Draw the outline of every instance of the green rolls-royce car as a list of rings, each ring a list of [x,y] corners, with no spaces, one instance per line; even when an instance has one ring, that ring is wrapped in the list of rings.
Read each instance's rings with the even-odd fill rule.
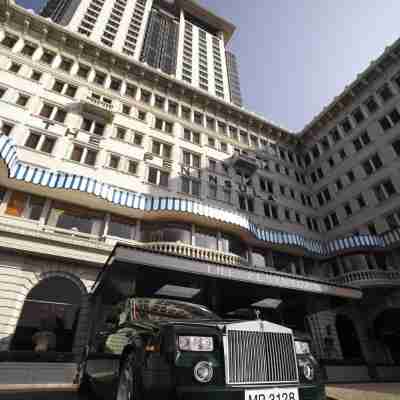
[[[196,400],[201,399],[258,400],[298,400],[305,399],[320,400],[325,399],[325,392],[316,361],[312,355],[308,341],[296,340],[291,329],[256,318],[248,321],[223,320],[204,306],[170,299],[143,298],[130,298],[117,306],[110,307],[94,324],[94,334],[88,349],[88,353],[83,369],[85,382],[83,386],[100,398],[121,400],[162,399]]]

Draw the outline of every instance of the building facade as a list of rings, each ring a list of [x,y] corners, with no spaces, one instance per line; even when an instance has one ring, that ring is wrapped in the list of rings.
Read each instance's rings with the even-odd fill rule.
[[[399,375],[400,352],[396,322],[400,307],[400,227],[400,185],[398,124],[400,120],[400,42],[396,42],[300,133],[292,133],[229,101],[227,86],[219,97],[183,79],[178,56],[175,76],[162,70],[174,64],[169,55],[176,44],[155,42],[161,26],[165,37],[187,35],[203,43],[199,19],[174,27],[171,14],[139,1],[148,11],[149,23],[142,27],[144,50],[135,58],[118,48],[101,42],[100,25],[93,24],[93,36],[78,31],[81,22],[67,7],[90,7],[91,2],[49,2],[42,13],[62,23],[63,14],[71,17],[66,28],[6,0],[0,0],[0,155],[1,159],[0,250],[2,256],[0,282],[0,345],[7,361],[12,353],[32,350],[32,336],[47,314],[52,313],[63,326],[65,348],[56,350],[66,354],[64,368],[72,368],[85,343],[89,321],[88,294],[97,274],[118,241],[174,256],[182,256],[214,263],[219,274],[232,270],[243,271],[249,279],[270,279],[275,305],[268,306],[270,318],[311,334],[317,356],[324,363],[328,380],[394,379]],[[215,36],[204,36],[211,53]],[[10,370],[8,363],[0,363],[4,373]],[[176,41],[179,56],[184,41]],[[287,295],[285,290],[295,290],[298,296]],[[34,374],[28,362],[25,373]]]

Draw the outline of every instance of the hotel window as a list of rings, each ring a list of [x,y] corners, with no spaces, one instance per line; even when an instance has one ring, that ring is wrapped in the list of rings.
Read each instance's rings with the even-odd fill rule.
[[[121,161],[121,157],[117,155],[111,154],[109,158],[109,160],[108,167],[114,169],[119,169],[119,168]]]
[[[352,126],[349,119],[346,117],[340,124],[341,127],[345,133],[349,133],[352,129]]]
[[[31,43],[27,42],[29,43],[25,43],[24,47],[22,48],[21,53],[22,54],[28,57],[32,57],[37,48],[37,47],[35,44]]]
[[[103,214],[81,207],[56,201],[55,200],[52,204],[48,219],[47,224],[55,227],[98,236],[103,232],[104,220]]]
[[[16,74],[19,72],[21,68],[21,64],[20,64],[13,62],[9,65],[8,71]]]
[[[336,191],[338,192],[342,190],[343,189],[343,185],[341,180],[339,179],[338,178],[335,182]]]
[[[0,99],[4,97],[4,96],[7,91],[7,89],[5,88],[0,88]]]
[[[359,137],[354,140],[353,139],[353,144],[356,151],[358,151],[362,149],[364,147],[368,145],[371,141],[367,131],[364,131]]]
[[[321,139],[321,144],[324,151],[329,150],[330,146],[329,139],[328,141],[327,137],[325,137]],[[289,160],[292,162],[293,162],[293,160]]]
[[[172,153],[172,145],[171,145],[153,140],[152,143],[152,152],[153,154],[167,159],[171,159]]]
[[[229,180],[225,180],[223,190],[223,201],[230,203],[231,201],[231,196],[232,190],[231,183]]]
[[[341,139],[341,137],[337,128],[332,129],[329,133],[329,134],[331,137],[334,143],[336,143],[340,141]]]
[[[240,210],[241,210],[253,213],[254,211],[254,200],[253,198],[241,195],[238,196],[239,206]]]
[[[148,181],[149,183],[163,187],[168,187],[169,173],[170,172],[163,171],[157,168],[153,167],[149,167],[148,176]]]
[[[227,125],[221,121],[218,121],[217,124],[218,129],[218,133],[222,134],[223,135],[227,135]]]
[[[386,131],[392,128],[392,123],[390,119],[386,114],[385,116],[380,119],[379,118],[379,123],[383,131]]]
[[[209,171],[216,172],[217,172],[217,161],[213,159],[208,159],[208,167]]]
[[[42,73],[38,71],[32,70],[30,77],[30,79],[36,81],[40,81],[41,77],[42,77]]]
[[[195,144],[200,145],[200,133],[198,132],[194,132],[190,130],[185,128],[184,131],[184,139],[189,141]]]
[[[97,70],[96,69],[93,82],[98,85],[103,86],[104,86],[106,78],[106,74]]]
[[[255,136],[251,135],[250,138],[251,143],[251,147],[257,149],[259,147],[258,142],[258,138]]]
[[[200,113],[195,111],[194,114],[194,123],[198,124],[199,125],[203,125],[203,121],[204,117],[203,114]]]
[[[3,121],[1,125],[1,134],[6,135],[4,136],[9,136],[11,133],[14,127],[14,125],[10,123],[7,123]]]
[[[13,35],[11,35],[8,33],[7,32],[1,42],[2,45],[10,49],[12,49],[17,42],[18,41],[18,37]]]
[[[89,66],[83,64],[79,64],[79,66],[77,72],[77,76],[78,76],[84,79],[87,79],[91,69]]]
[[[340,158],[343,160],[345,160],[347,155],[346,154],[345,150],[344,149],[340,149],[338,153]]]
[[[70,73],[72,67],[74,63],[75,62],[71,59],[67,58],[63,56],[61,57],[61,61],[58,68],[65,72]]]
[[[146,122],[146,119],[147,113],[144,111],[139,110],[138,113],[138,119],[143,122]]]
[[[215,129],[215,119],[210,117],[207,117],[206,120],[206,124],[207,128],[214,131]]]
[[[131,84],[127,83],[126,86],[125,92],[125,96],[133,98],[135,98],[137,91],[137,87]]]
[[[159,118],[156,118],[154,128],[158,130],[160,130],[166,133],[171,134],[173,133],[173,123],[166,121],[163,120]]]
[[[393,150],[394,150],[397,156],[400,156],[400,139],[392,143]]]
[[[130,160],[128,160],[128,166],[127,171],[128,173],[133,175],[137,175],[138,171],[138,165],[139,167],[138,161]]]
[[[290,210],[286,208],[285,207],[284,212],[285,218],[287,221],[291,221]]]
[[[196,154],[183,150],[182,157],[183,165],[188,167],[197,168],[201,168],[201,156],[197,154]]]
[[[247,146],[249,145],[248,133],[244,131],[240,131],[240,143],[241,143]]]
[[[99,136],[103,136],[105,129],[105,124],[98,121],[87,118],[83,118],[83,120],[81,124],[81,130],[83,130],[91,134],[94,134]]]
[[[7,206],[5,213],[8,215],[25,218],[33,220],[38,220],[40,219],[45,202],[44,198],[36,196],[21,192],[14,191],[8,201]]]
[[[182,112],[182,118],[188,121],[191,121],[191,112],[190,108],[189,108],[182,106],[181,110]]]
[[[266,217],[273,219],[278,219],[278,215],[277,206],[274,205],[269,203],[264,203],[264,213]]]
[[[234,140],[238,141],[238,132],[236,127],[230,126],[229,127],[230,137]]]
[[[390,100],[394,95],[392,91],[392,90],[386,82],[382,87],[377,90],[378,95],[379,95],[383,102],[386,102]]]
[[[346,217],[347,215],[348,217],[352,215],[353,213],[350,203],[345,203],[343,206],[346,213]]]
[[[140,100],[145,103],[148,104],[150,104],[151,98],[151,94],[150,92],[143,89],[141,89]]]
[[[354,172],[350,170],[350,171],[347,172],[346,175],[349,180],[351,183],[355,181],[355,177]]]
[[[365,119],[365,117],[360,107],[357,107],[352,113],[352,115],[357,124],[358,124],[362,123]]]
[[[35,132],[31,131],[25,143],[25,147],[44,152],[45,153],[50,154],[53,152],[56,140],[56,139],[50,136],[37,132]]]
[[[172,114],[173,115],[178,115],[178,103],[177,103],[173,101],[169,100],[168,103],[168,113]]]
[[[160,108],[158,109],[164,110],[165,106],[165,98],[157,95],[155,97],[155,107]]]
[[[70,160],[80,163],[82,163],[90,166],[94,166],[96,162],[98,151],[85,147],[78,145],[74,145],[71,153]]]
[[[16,102],[16,104],[22,107],[26,107],[30,98],[29,96],[19,93]]]
[[[72,85],[68,84],[65,82],[58,80],[56,80],[53,85],[52,90],[70,97],[75,97],[77,91],[77,87]]]
[[[228,153],[228,146],[226,142],[220,142],[220,150],[225,153]]]
[[[131,106],[127,105],[128,104],[123,104],[122,107],[122,113],[129,116],[130,115],[132,110]]]
[[[381,159],[377,153],[367,160],[362,163],[362,166],[365,172],[368,176],[373,174],[374,173],[383,166]]]
[[[212,137],[208,137],[208,146],[214,148],[216,148],[216,142],[215,138]]]
[[[132,220],[121,216],[111,215],[108,225],[107,235],[110,236],[127,239],[130,240],[134,240],[136,236],[136,220]]]
[[[356,197],[356,200],[358,204],[360,209],[364,208],[367,205],[362,194],[361,194]]]
[[[399,227],[400,225],[400,210],[398,210],[394,212],[386,217],[386,221],[390,229],[395,229]]]
[[[55,57],[55,53],[49,50],[44,49],[42,56],[40,60],[42,62],[46,64],[51,65],[53,62]]]
[[[56,106],[46,103],[44,103],[39,114],[41,117],[57,121],[57,122],[64,123],[65,119],[66,119],[67,113],[66,111]]]
[[[181,180],[181,189],[182,193],[188,194],[193,196],[200,197],[201,193],[201,181],[195,178],[187,177],[182,175]]]
[[[121,90],[122,82],[121,80],[115,77],[111,77],[109,89],[115,91],[119,92]]]
[[[373,188],[373,190],[378,201],[384,201],[393,196],[397,193],[397,192],[391,180],[390,179],[385,181],[384,181],[379,184]]]
[[[365,102],[364,104],[366,107],[369,113],[372,114],[376,112],[379,108],[379,106],[377,102],[373,96],[370,96]]]

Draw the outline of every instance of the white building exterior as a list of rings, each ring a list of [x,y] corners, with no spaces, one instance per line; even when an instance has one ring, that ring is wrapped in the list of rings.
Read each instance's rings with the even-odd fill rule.
[[[230,103],[222,35],[218,41],[223,66],[224,98],[214,96],[213,43],[215,36],[205,34],[210,93],[199,88],[199,27],[192,27],[192,82],[185,83],[183,67],[178,61],[176,78],[139,61],[138,48],[133,57],[123,53],[123,23],[126,30],[133,7],[128,5],[112,46],[101,44],[101,22],[110,17],[104,13],[88,37],[78,32],[82,17],[90,2],[81,1],[66,28],[6,0],[0,0],[0,180],[1,188],[0,219],[0,349],[8,354],[2,359],[0,385],[42,380],[39,369],[9,361],[9,352],[32,348],[29,332],[42,322],[39,315],[33,322],[23,313],[32,302],[44,313],[51,309],[65,319],[70,343],[64,363],[71,372],[85,342],[88,325],[88,293],[117,240],[175,255],[184,253],[192,258],[269,274],[273,287],[303,292],[304,304],[283,302],[285,323],[311,333],[318,357],[325,362],[327,377],[332,380],[392,379],[399,376],[399,353],[395,338],[398,333],[391,325],[400,307],[400,253],[398,248],[400,240],[400,141],[397,134],[400,120],[400,42],[394,43],[299,134],[289,132],[250,111]],[[63,293],[52,293],[47,303],[32,293],[54,281],[54,286],[67,281],[80,293],[75,302],[62,298]],[[326,299],[306,300],[317,292],[350,299],[346,304],[331,301],[324,312],[314,311]],[[183,55],[187,24],[180,12],[178,59]],[[344,285],[363,289],[363,299],[354,300],[359,292]],[[144,14],[149,13],[150,2],[146,2]]]

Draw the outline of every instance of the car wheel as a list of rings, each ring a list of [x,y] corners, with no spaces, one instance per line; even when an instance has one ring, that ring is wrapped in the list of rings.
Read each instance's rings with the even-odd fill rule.
[[[138,376],[137,371],[136,362],[136,358],[134,353],[130,353],[125,359],[122,366],[120,370],[118,385],[117,391],[116,400],[140,400],[141,396],[139,394],[139,383],[137,377]]]

